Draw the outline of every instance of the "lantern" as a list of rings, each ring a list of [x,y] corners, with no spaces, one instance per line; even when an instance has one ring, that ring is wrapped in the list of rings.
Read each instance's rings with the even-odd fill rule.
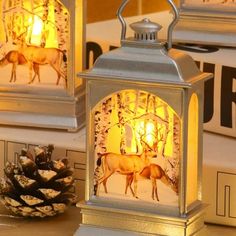
[[[84,108],[85,104],[84,85],[81,80],[75,77],[76,73],[83,68],[83,8],[83,0],[70,1],[66,0],[0,0],[0,13],[1,17],[0,26],[0,72],[1,76],[0,85],[1,90],[0,103],[0,123],[10,125],[31,126],[75,130],[84,125],[85,117]]]
[[[157,34],[161,26],[147,19],[130,25],[135,33],[135,37],[127,40],[125,34],[126,24],[122,16],[122,11],[129,0],[125,0],[118,11],[118,16],[122,24],[121,48],[112,51],[101,56],[90,71],[81,73],[81,77],[86,79],[87,95],[87,171],[86,197],[85,202],[77,205],[82,209],[82,223],[76,235],[94,235],[99,232],[103,235],[131,235],[135,232],[144,235],[160,235],[179,236],[200,234],[204,227],[203,213],[204,205],[201,201],[202,130],[203,98],[203,81],[211,77],[210,74],[200,72],[191,57],[181,52],[171,48],[171,38],[172,30],[178,18],[178,12],[174,4],[168,0],[174,11],[175,17],[168,30],[168,40],[167,44],[158,41]]]

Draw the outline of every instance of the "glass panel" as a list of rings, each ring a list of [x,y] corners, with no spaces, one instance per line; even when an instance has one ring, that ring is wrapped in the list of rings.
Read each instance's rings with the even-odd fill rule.
[[[95,133],[94,147],[95,151],[94,190],[94,194],[97,196],[121,199],[136,200],[137,198],[142,201],[149,202],[158,202],[165,205],[178,206],[178,190],[179,172],[180,150],[180,119],[169,105],[156,96],[147,92],[138,90],[123,90],[107,97],[97,105],[93,110]]]
[[[49,92],[54,92],[58,95],[65,93],[67,74],[67,63],[69,44],[69,14],[66,8],[57,0],[2,0],[1,5],[0,38],[0,70],[1,78],[0,85],[9,91],[27,89],[27,91],[32,90],[36,93],[42,90]]]
[[[198,119],[199,110],[198,107],[198,98],[196,94],[193,94],[190,101],[189,105],[188,122],[188,141],[187,162],[187,205],[189,205],[195,201],[198,200],[198,126],[199,128]]]

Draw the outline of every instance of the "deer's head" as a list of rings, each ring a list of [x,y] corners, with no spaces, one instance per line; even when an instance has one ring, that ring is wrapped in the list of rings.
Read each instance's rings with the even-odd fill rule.
[[[150,146],[147,142],[141,140],[142,147],[143,149],[143,155],[144,153],[145,157],[150,158],[156,158],[157,156],[157,152],[154,147]]]

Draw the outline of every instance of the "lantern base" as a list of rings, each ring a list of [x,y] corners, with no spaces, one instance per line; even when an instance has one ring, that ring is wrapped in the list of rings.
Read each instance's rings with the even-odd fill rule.
[[[205,236],[204,213],[204,206],[199,207],[199,208],[192,211],[185,216],[175,216],[159,215],[151,213],[136,211],[112,208],[91,205],[85,204],[78,204],[78,207],[81,207],[82,219],[82,224],[74,235],[75,236],[91,236],[95,235],[112,236],[124,236],[147,235],[185,236]]]
[[[50,128],[67,130],[73,132],[85,126],[85,95],[84,93],[74,97],[68,96],[66,97],[27,95],[22,96],[21,94],[17,94],[13,96],[1,96],[0,101],[0,123],[3,125],[9,125],[29,127]]]
[[[236,45],[235,41],[232,36],[236,31],[236,27],[235,20],[226,16],[216,17],[208,15],[209,16],[201,16],[196,13],[195,15],[188,12],[182,14],[179,21],[175,27],[173,35],[174,42],[199,44],[212,45],[224,46],[231,47],[235,47]]]
[[[101,228],[92,226],[82,225],[81,225],[74,235],[75,236],[92,236],[96,235],[109,236],[146,236],[147,234],[148,233],[140,233],[128,231],[124,231],[118,230]],[[204,236],[208,234],[205,232],[206,227],[204,227],[197,232],[191,235],[194,236]],[[157,234],[148,234],[150,236],[154,235],[157,236]],[[188,235],[187,233],[186,235]]]

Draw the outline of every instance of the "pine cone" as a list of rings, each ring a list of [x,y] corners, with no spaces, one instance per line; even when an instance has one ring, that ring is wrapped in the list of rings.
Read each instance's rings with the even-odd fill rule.
[[[38,217],[53,216],[59,213],[62,213],[70,203],[75,202],[76,196],[68,191],[73,185],[74,180],[73,177],[73,170],[68,165],[68,159],[56,160],[51,160],[51,156],[54,148],[52,144],[47,147],[35,147],[35,159],[33,156],[28,150],[23,149],[19,156],[17,165],[9,162],[6,165],[4,171],[7,178],[0,179],[0,198],[2,203],[15,214],[23,216]]]

